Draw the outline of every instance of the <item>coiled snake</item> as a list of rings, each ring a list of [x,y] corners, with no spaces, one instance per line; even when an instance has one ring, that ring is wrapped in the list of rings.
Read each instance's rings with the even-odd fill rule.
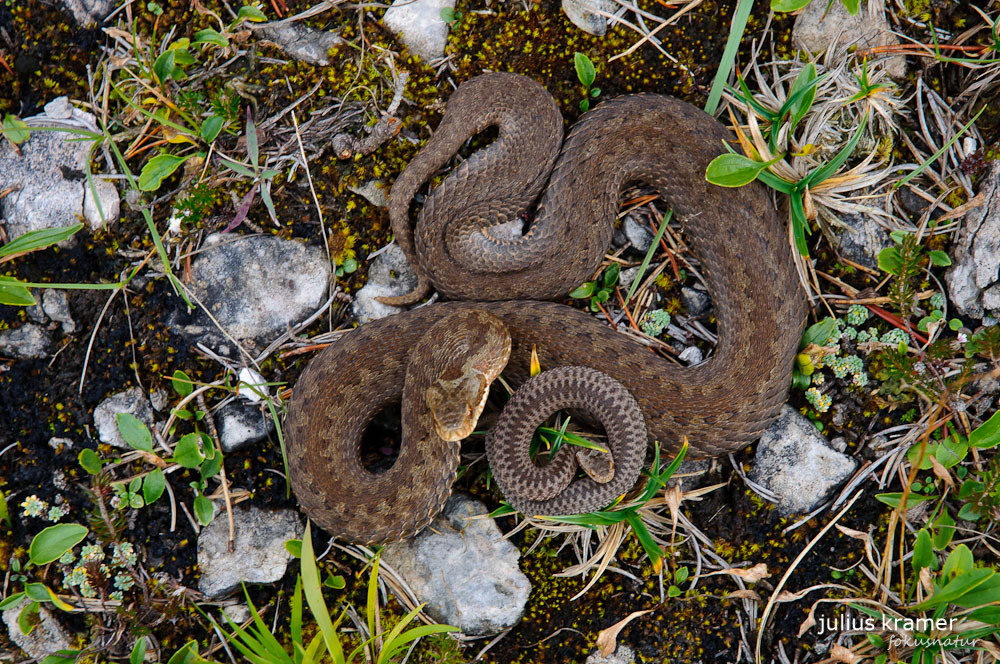
[[[730,136],[723,126],[699,109],[665,95],[629,95],[604,102],[581,118],[562,142],[562,119],[554,100],[540,85],[520,75],[491,73],[466,81],[453,94],[437,131],[399,177],[391,190],[390,215],[397,241],[416,269],[422,284],[412,296],[393,299],[398,304],[419,300],[432,283],[443,296],[459,301],[432,304],[360,326],[313,359],[296,384],[286,424],[290,481],[302,508],[319,526],[346,540],[373,543],[405,538],[423,527],[442,509],[456,475],[460,440],[474,428],[491,381],[501,369],[512,384],[521,386],[487,439],[490,466],[506,498],[525,513],[572,513],[599,509],[635,484],[649,440],[675,452],[683,435],[689,439],[691,456],[712,456],[735,450],[756,439],[778,412],[787,395],[793,359],[805,319],[806,302],[797,279],[785,231],[765,190],[759,184],[728,190],[706,183],[704,170]],[[677,367],[593,317],[568,306],[539,300],[560,298],[594,274],[609,243],[622,187],[635,181],[651,185],[672,208],[707,277],[719,328],[719,341],[713,358],[695,367]],[[567,459],[536,468],[523,446],[536,426],[556,409],[584,409],[603,423],[615,463],[611,482],[577,479],[565,488]],[[359,456],[361,434],[376,413],[401,400],[403,436],[399,457],[388,471],[375,475],[363,468]],[[494,125],[499,138],[461,163],[427,197],[414,227],[409,210],[413,196],[471,137]],[[529,355],[535,346],[543,369],[569,367],[528,380]],[[538,199],[537,213],[522,236],[517,219]],[[544,474],[559,467],[562,481]]]

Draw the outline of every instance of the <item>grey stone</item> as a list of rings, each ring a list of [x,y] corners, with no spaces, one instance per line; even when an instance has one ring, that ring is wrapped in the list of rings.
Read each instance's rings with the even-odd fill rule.
[[[597,12],[612,13],[616,5],[610,0],[562,0],[562,9],[573,24],[587,33],[597,36],[605,36],[608,27],[607,17]]]
[[[61,324],[63,332],[67,334],[71,334],[76,331],[76,325],[72,318],[67,297],[65,291],[54,289],[45,289],[42,293],[42,308],[48,318]]]
[[[681,298],[684,305],[690,315],[694,317],[701,316],[707,314],[711,309],[712,302],[710,297],[706,291],[700,288],[686,286],[681,288]]]
[[[518,568],[519,550],[505,538],[493,520],[486,518],[471,518],[489,512],[484,505],[465,495],[454,495],[449,500],[443,512],[423,531],[407,541],[390,544],[383,549],[382,559],[402,576],[421,602],[427,602],[427,612],[440,622],[457,626],[467,635],[494,634],[517,623],[522,617],[531,587],[527,578]]]
[[[678,358],[689,366],[697,365],[703,361],[703,352],[696,346],[689,346],[682,351],[679,355]]]
[[[299,22],[292,23],[276,22],[257,27],[255,32],[273,43],[285,53],[295,59],[311,64],[321,66],[328,66],[330,63],[328,55],[328,50],[343,42],[339,35],[329,31],[312,29]]]
[[[116,416],[120,413],[128,413],[138,418],[149,427],[153,426],[152,412],[149,401],[144,392],[139,387],[133,387],[123,392],[117,393],[105,399],[94,409],[94,424],[97,429],[99,439],[103,442],[122,449],[131,449],[122,437],[118,429]]]
[[[623,225],[623,229],[627,238],[635,250],[641,253],[645,253],[650,247],[655,236],[651,229],[635,219],[631,214],[625,217]]]
[[[0,141],[0,190],[11,188],[11,193],[0,199],[0,219],[4,220],[9,241],[30,231],[78,224],[83,216],[86,178],[85,173],[89,159],[90,143],[75,141],[75,136],[65,132],[33,129],[40,126],[84,129],[97,131],[93,115],[78,110],[69,105],[65,97],[61,97],[46,105],[44,113],[24,119],[31,130],[29,139],[16,148],[7,141]]]
[[[281,579],[292,556],[284,547],[285,540],[300,538],[305,528],[296,512],[288,509],[269,511],[253,507],[236,507],[233,511],[235,530],[233,552],[229,552],[229,527],[225,513],[220,510],[210,524],[200,532],[198,539],[199,590],[212,597],[220,597],[238,588],[240,581],[251,583],[271,583]]]
[[[10,639],[26,653],[31,657],[39,661],[62,650],[72,648],[72,642],[70,636],[59,623],[51,612],[43,605],[39,608],[38,623],[27,635],[23,633],[18,624],[18,618],[22,610],[29,605],[29,600],[25,599],[3,612],[3,619],[7,626]]]
[[[952,254],[953,264],[946,273],[945,280],[952,305],[962,314],[971,318],[1000,317],[1000,163],[994,162],[987,176],[983,178],[979,193],[985,197],[985,204],[968,212],[964,217],[961,230]]]
[[[255,444],[267,439],[269,433],[274,431],[275,427],[269,414],[266,414],[258,407],[238,402],[232,402],[219,409],[215,416],[222,449],[227,453]]]
[[[237,625],[241,625],[251,618],[251,613],[248,606],[242,603],[236,603],[223,606],[222,609],[223,614],[231,621]]]
[[[629,289],[639,273],[639,266],[635,266],[621,271],[619,277],[619,286],[625,293]]]
[[[90,228],[96,230],[103,228],[118,219],[120,215],[120,198],[117,188],[113,182],[104,178],[94,177],[92,187],[85,182],[84,187],[83,216]]]
[[[27,322],[16,328],[0,332],[0,355],[6,355],[21,359],[39,359],[47,356],[51,345],[51,341],[48,331],[43,327],[35,323]]]
[[[840,1],[831,3],[826,0],[813,0],[796,18],[793,29],[793,37],[809,51],[815,53],[826,51],[832,45],[845,49],[852,46],[863,49],[899,44],[899,39],[895,36],[882,11],[870,11],[868,2],[863,2],[857,15],[852,16]],[[906,58],[898,55],[887,58],[872,58],[869,65],[883,61],[892,78],[903,78],[906,74]],[[872,8],[878,10],[879,3]]]
[[[375,299],[379,297],[402,295],[410,292],[416,287],[418,280],[416,273],[407,261],[404,253],[398,246],[393,244],[375,258],[369,269],[367,283],[356,293],[352,308],[353,312],[359,323],[363,323],[382,318],[400,312],[404,308],[383,304]]]
[[[831,448],[828,442],[817,430],[811,421],[786,404],[777,420],[771,424],[761,437],[749,478],[778,495],[778,511],[784,515],[808,512],[822,504],[856,470],[857,461]]]
[[[612,245],[616,248],[623,248],[628,241],[628,239],[622,230],[618,228],[615,228],[613,233],[612,240]]]
[[[216,234],[209,237],[192,266],[192,288],[196,296],[228,334],[241,342],[264,343],[313,313],[326,299],[330,273],[330,262],[323,249],[273,236],[239,236]],[[232,344],[199,308],[189,320],[182,322],[175,317],[173,323],[184,335],[213,347],[220,353],[228,353]]]
[[[838,250],[842,257],[851,261],[872,269],[878,269],[877,257],[880,251],[893,245],[889,232],[873,219],[864,215],[854,214],[846,214],[840,220],[845,227],[838,237]]]
[[[100,22],[114,9],[116,3],[115,0],[63,0],[64,5],[80,26],[86,26]]]
[[[407,48],[422,59],[428,61],[443,57],[448,35],[449,27],[441,16],[441,10],[445,8],[454,9],[455,0],[394,0],[391,7],[387,9],[383,17],[383,23],[389,30],[398,35]]]
[[[387,208],[389,204],[385,182],[378,180],[370,180],[359,186],[349,186],[348,190],[363,197],[377,207],[383,208]]]
[[[618,645],[615,651],[607,656],[602,656],[598,650],[589,655],[585,664],[634,664],[636,661],[634,651],[626,645]]]

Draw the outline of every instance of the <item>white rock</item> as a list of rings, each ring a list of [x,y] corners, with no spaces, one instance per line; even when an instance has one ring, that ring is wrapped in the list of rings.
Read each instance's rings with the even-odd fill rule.
[[[393,4],[384,14],[383,23],[390,30],[399,36],[408,49],[424,60],[428,61],[443,57],[448,35],[449,27],[440,15],[443,8],[455,9],[455,0],[394,0]]]
[[[384,208],[388,208],[389,202],[384,182],[379,180],[370,180],[359,186],[349,186],[348,190],[363,197],[377,207]]]
[[[812,53],[824,52],[834,43],[840,48],[846,49],[852,46],[862,49],[899,44],[899,40],[892,32],[880,3],[863,2],[857,15],[852,16],[840,1],[831,3],[827,0],[814,0],[797,16],[793,29],[793,37]],[[906,58],[898,55],[887,58],[872,57],[869,61],[869,67],[883,62],[892,78],[903,78],[906,74]]]
[[[82,26],[87,26],[100,21],[114,9],[115,5],[115,0],[63,0],[63,4],[71,13],[74,17],[77,23]]]
[[[330,261],[323,249],[273,236],[237,236],[226,234],[216,234],[207,238],[202,250],[192,265],[192,288],[198,298],[230,336],[242,342],[266,343],[315,311],[326,300],[330,273]],[[231,343],[199,308],[189,319],[177,314],[172,322],[188,339],[197,340],[225,354]]]
[[[624,233],[635,250],[641,253],[645,253],[649,248],[656,237],[649,227],[636,220],[631,214],[625,217],[623,225]]]
[[[982,180],[979,193],[985,197],[985,204],[968,212],[963,219],[960,233],[952,254],[953,264],[945,275],[950,301],[961,314],[976,319],[1000,316],[1000,163],[993,162],[989,173]]]
[[[610,0],[562,0],[561,7],[572,23],[589,34],[600,36],[604,36],[607,29],[607,18],[598,12],[614,13],[615,4]]]
[[[236,603],[223,606],[222,609],[223,614],[231,621],[237,625],[241,625],[252,617],[248,605],[241,603]]]
[[[271,583],[281,579],[292,556],[284,547],[285,540],[300,538],[304,530],[300,517],[292,510],[267,511],[251,506],[246,508],[237,506],[233,511],[235,534],[233,553],[228,551],[229,537],[228,521],[224,511],[220,509],[210,524],[201,531],[198,540],[199,589],[209,596],[218,597],[238,588],[241,580],[250,583]]]
[[[873,269],[878,269],[877,257],[880,251],[892,245],[892,241],[889,232],[874,219],[868,216],[857,214],[846,214],[839,219],[844,227],[838,237],[838,250],[844,258]]]
[[[703,361],[703,352],[696,346],[689,346],[682,351],[679,355],[678,358],[690,366],[697,365]]]
[[[45,289],[42,293],[42,308],[46,315],[52,320],[60,323],[64,333],[70,334],[76,331],[76,325],[71,316],[67,295],[64,291],[55,289]]]
[[[856,469],[857,461],[832,449],[810,420],[786,404],[777,420],[761,436],[749,478],[778,495],[778,511],[784,515],[809,512],[829,498],[833,493]]]
[[[95,177],[93,181],[93,188],[84,182],[84,191],[83,214],[89,227],[94,230],[103,228],[118,220],[120,213],[120,198],[117,188],[112,181],[103,178]],[[96,190],[96,197],[93,195]]]
[[[710,311],[712,303],[710,297],[706,291],[701,288],[691,287],[686,286],[681,288],[681,298],[689,314],[694,317],[700,316],[706,314]]]
[[[449,500],[443,512],[423,531],[407,541],[390,544],[383,549],[382,559],[402,576],[421,602],[427,602],[427,612],[440,622],[457,626],[465,633],[472,635],[493,634],[517,623],[522,617],[531,587],[527,578],[518,568],[519,550],[505,538],[493,520],[486,518],[472,518],[489,512],[483,504],[464,495],[454,495]]]
[[[94,410],[94,424],[97,429],[99,439],[103,442],[122,449],[131,449],[121,435],[118,429],[116,415],[120,413],[128,413],[133,415],[151,428],[153,424],[152,412],[148,398],[140,388],[132,387],[125,391],[112,395],[100,403]]]
[[[223,452],[227,453],[261,442],[267,438],[269,432],[274,430],[274,424],[269,414],[262,412],[260,408],[245,405],[241,403],[232,402],[219,409],[215,415],[215,419],[219,433],[220,441]]]
[[[246,401],[250,403],[257,403],[269,395],[269,392],[266,379],[253,369],[248,367],[244,367],[239,371],[238,378],[239,382],[237,388],[238,394]]]
[[[0,355],[6,355],[21,359],[39,359],[47,356],[51,344],[51,340],[47,331],[44,327],[31,322],[23,324],[16,328],[0,332]]]
[[[602,656],[598,650],[587,657],[585,664],[635,664],[635,652],[627,646],[623,645],[618,645],[615,651],[607,656]]]
[[[19,603],[3,611],[3,620],[7,625],[10,639],[26,653],[31,657],[40,660],[59,651],[71,648],[72,644],[70,636],[57,621],[52,612],[47,609],[44,605],[39,608],[38,618],[40,622],[27,634],[23,633],[18,624],[18,617],[23,609],[30,604],[25,598]]]
[[[342,43],[342,39],[333,32],[310,28],[301,23],[293,23],[276,22],[254,27],[255,31],[264,38],[274,43],[284,52],[291,57],[317,66],[326,66],[330,64],[328,52],[332,47]]]
[[[402,295],[410,292],[417,286],[417,275],[407,261],[403,251],[394,243],[376,257],[369,268],[367,283],[356,293],[352,308],[353,312],[359,323],[364,323],[401,312],[403,308],[383,304],[375,299],[379,297]]]

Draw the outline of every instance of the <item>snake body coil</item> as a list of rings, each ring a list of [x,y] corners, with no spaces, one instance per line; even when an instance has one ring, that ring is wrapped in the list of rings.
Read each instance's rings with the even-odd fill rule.
[[[474,368],[467,378],[439,363],[454,362],[460,345],[439,343],[444,329],[454,327],[458,316],[489,314],[470,323],[491,329],[471,335],[503,345],[494,335],[497,318],[510,336],[510,358],[503,375],[516,386],[526,382],[531,348],[536,346],[542,367],[590,367],[620,383],[626,392],[589,406],[610,434],[631,395],[645,423],[649,439],[674,452],[685,435],[693,457],[724,454],[755,440],[777,414],[787,395],[791,370],[806,311],[785,232],[764,189],[758,185],[723,190],[703,179],[708,162],[720,153],[728,131],[704,112],[676,99],[655,95],[625,96],[603,103],[574,125],[560,152],[561,120],[552,98],[535,82],[512,74],[488,74],[465,83],[454,93],[438,130],[398,179],[391,192],[390,213],[397,238],[425,285],[432,284],[449,298],[481,301],[437,303],[363,325],[316,356],[298,380],[286,422],[290,481],[305,512],[328,532],[358,542],[379,542],[406,537],[429,523],[448,497],[458,458],[458,444],[442,441],[438,423],[427,415],[431,384],[468,394],[469,410],[475,410],[480,373]],[[609,242],[622,187],[637,180],[653,186],[673,210],[706,275],[720,332],[714,357],[695,367],[677,367],[582,311],[540,299],[558,298],[593,275]],[[609,502],[585,481],[554,498],[523,498],[551,480],[534,478],[522,457],[503,452],[515,437],[503,419],[488,439],[491,466],[508,470],[499,485],[516,506],[528,512],[588,511]],[[372,476],[358,459],[361,432],[377,411],[402,399],[403,440],[399,458],[388,472]],[[408,218],[411,198],[466,140],[491,125],[499,125],[499,139],[461,164],[427,197],[415,229]],[[531,429],[552,412],[549,387],[521,402],[544,406],[541,411],[525,407],[515,416]],[[631,455],[614,449],[616,479],[637,471],[643,454]],[[537,199],[543,186],[537,215],[523,234],[513,221]],[[421,388],[406,372],[429,371]],[[426,347],[427,355],[411,355],[418,343]],[[554,408],[578,407],[572,399]]]

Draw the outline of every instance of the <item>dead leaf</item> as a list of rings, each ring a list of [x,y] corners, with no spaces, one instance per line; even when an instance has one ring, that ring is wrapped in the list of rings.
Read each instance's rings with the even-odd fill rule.
[[[759,563],[750,568],[731,568],[708,573],[702,576],[708,576],[722,574],[729,574],[740,578],[749,583],[756,583],[765,578],[770,576],[766,564]]]
[[[637,618],[653,611],[653,609],[632,612],[624,619],[605,629],[600,631],[597,637],[596,643],[602,656],[606,657],[616,650],[616,643],[617,637],[620,632],[628,623]]]
[[[861,661],[861,658],[851,650],[838,644],[834,644],[831,646],[830,655],[834,661],[843,662],[846,664],[855,664]]]
[[[797,636],[800,638],[817,623],[814,614],[816,606],[815,603],[808,612],[807,617],[800,625]]]
[[[728,599],[749,599],[756,602],[760,602],[761,598],[756,591],[749,589],[740,589],[742,590],[737,590],[730,593],[725,597]]]
[[[937,460],[933,454],[927,456],[931,462],[934,475],[939,478],[954,492],[955,487],[955,483],[949,471]]]
[[[922,567],[919,573],[919,581],[922,587],[929,597],[934,594],[934,587],[929,567]]]

